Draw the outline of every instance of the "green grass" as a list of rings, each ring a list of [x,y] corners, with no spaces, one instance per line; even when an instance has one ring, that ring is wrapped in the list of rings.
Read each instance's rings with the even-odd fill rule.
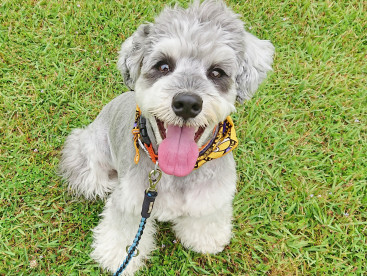
[[[272,41],[276,48],[273,72],[252,100],[238,106],[234,118],[241,143],[235,154],[238,170],[238,192],[234,201],[233,239],[228,247],[218,255],[201,255],[185,249],[175,239],[169,224],[160,224],[156,248],[151,259],[139,275],[324,275],[361,275],[367,271],[367,126],[367,67],[366,63],[367,43],[366,5],[361,1],[265,1],[251,0],[241,4],[234,0],[228,2],[256,36]],[[3,0],[0,5],[0,106],[1,110],[0,189],[0,275],[98,275],[102,272],[89,256],[92,240],[91,229],[97,225],[104,203],[77,200],[70,196],[56,173],[59,153],[65,139],[72,129],[91,123],[105,103],[126,90],[115,65],[119,46],[142,22],[152,20],[167,2],[142,0],[138,1],[17,1]]]

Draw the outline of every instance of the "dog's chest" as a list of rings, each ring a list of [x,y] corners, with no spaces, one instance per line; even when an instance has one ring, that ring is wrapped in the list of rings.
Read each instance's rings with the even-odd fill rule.
[[[172,185],[175,187],[165,187],[166,189],[160,191],[155,204],[153,213],[155,218],[161,221],[165,221],[172,220],[178,217],[185,216],[204,216],[211,213],[221,204],[220,195],[223,191],[223,183],[219,183],[219,180],[211,179],[205,182],[200,180],[195,182],[187,183],[187,186]]]

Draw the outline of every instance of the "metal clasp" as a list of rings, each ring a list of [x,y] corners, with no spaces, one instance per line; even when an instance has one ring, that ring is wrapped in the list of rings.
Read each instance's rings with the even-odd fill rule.
[[[137,257],[139,255],[139,251],[136,247],[134,255],[133,256],[133,257]],[[129,251],[129,250],[131,246],[131,245],[127,245],[129,246],[126,246],[126,252],[128,255]]]
[[[162,172],[158,167],[158,162],[157,160],[155,167],[149,174],[149,189],[148,187],[147,191],[157,191],[156,187],[161,178],[162,174]]]

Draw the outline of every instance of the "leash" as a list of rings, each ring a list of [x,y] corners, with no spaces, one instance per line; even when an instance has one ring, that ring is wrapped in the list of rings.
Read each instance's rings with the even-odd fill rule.
[[[144,230],[148,218],[149,218],[152,211],[155,199],[158,195],[157,190],[157,185],[160,180],[162,175],[162,171],[158,167],[158,163],[157,161],[155,167],[149,174],[149,185],[148,189],[144,193],[144,198],[142,206],[141,216],[142,216],[137,233],[135,237],[131,246],[127,246],[127,255],[121,266],[119,268],[115,273],[114,276],[118,276],[125,270],[131,259],[139,254],[139,252],[137,248]]]

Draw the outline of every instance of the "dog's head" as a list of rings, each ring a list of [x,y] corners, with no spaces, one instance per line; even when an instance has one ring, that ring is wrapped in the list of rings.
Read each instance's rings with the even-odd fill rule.
[[[251,98],[261,82],[265,79],[267,71],[271,70],[271,66],[274,47],[269,41],[259,39],[244,30],[243,23],[222,1],[208,0],[201,3],[197,0],[187,10],[179,7],[166,8],[154,22],[140,26],[136,32],[123,43],[118,62],[118,68],[122,73],[125,82],[136,94],[136,100],[144,116],[149,120],[159,147],[159,159],[161,167],[166,173],[181,176],[190,173],[196,160],[198,148],[209,139],[215,126],[233,111],[236,99],[240,102]],[[162,155],[171,164],[170,168],[162,164]]]

